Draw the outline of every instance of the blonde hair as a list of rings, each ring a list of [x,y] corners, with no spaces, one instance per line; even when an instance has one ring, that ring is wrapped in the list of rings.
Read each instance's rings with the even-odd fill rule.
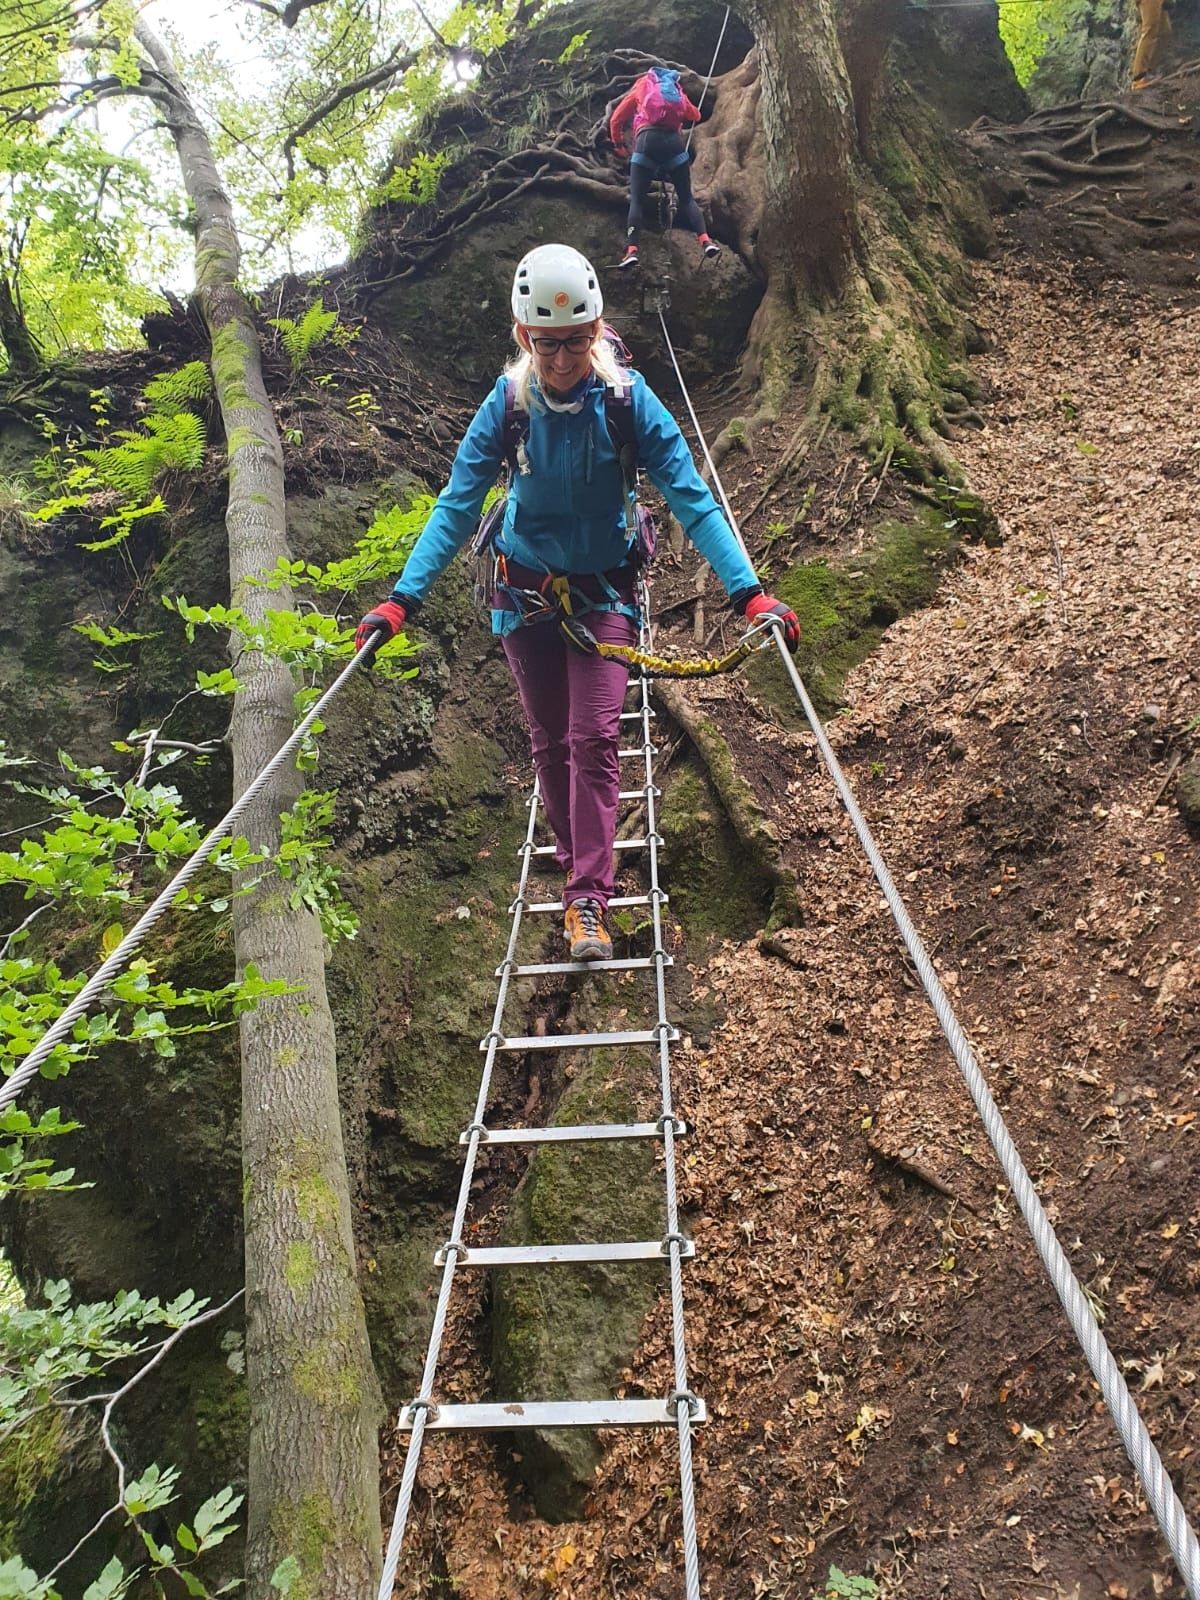
[[[521,347],[505,368],[503,375],[513,383],[515,407],[528,413],[545,408],[535,386],[535,372],[532,354]],[[628,374],[619,361],[614,347],[607,338],[605,326],[602,319],[590,353],[592,372],[607,385],[620,384],[628,381]]]

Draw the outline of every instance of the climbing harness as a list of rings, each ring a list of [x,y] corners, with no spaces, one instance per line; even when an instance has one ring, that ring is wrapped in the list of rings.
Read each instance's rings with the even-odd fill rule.
[[[569,588],[565,580],[558,580],[565,586],[559,602],[563,609],[558,628],[570,645],[584,653],[622,661],[648,678],[696,679],[714,676],[734,670],[751,655],[772,645],[772,634],[768,625],[760,623],[746,633],[731,650],[719,657],[684,660],[658,656],[633,646],[598,641],[582,619],[571,612]]]
[[[613,898],[609,907],[647,910],[650,953],[595,962],[516,962],[518,939],[525,916],[562,916],[561,900],[535,902],[526,897],[533,859],[553,855],[556,846],[534,842],[542,801],[536,779],[531,793],[517,892],[508,910],[512,919],[505,956],[496,970],[499,986],[491,1027],[480,1043],[484,1061],[474,1115],[458,1141],[465,1147],[464,1168],[449,1238],[434,1258],[442,1276],[419,1392],[403,1409],[398,1424],[410,1437],[379,1589],[379,1600],[390,1600],[425,1436],[429,1430],[502,1431],[546,1428],[673,1427],[678,1435],[686,1600],[700,1600],[700,1582],[691,1444],[692,1427],[706,1420],[706,1405],[689,1387],[684,1320],[682,1262],[694,1256],[694,1245],[680,1230],[676,1169],[676,1141],[689,1131],[674,1111],[669,1047],[680,1038],[667,1013],[665,970],[674,964],[664,944],[663,909],[669,901],[658,876],[663,839],[657,830],[655,760],[648,678],[645,673],[629,682],[637,707],[621,713],[622,724],[632,724],[640,741],[619,750],[619,758],[640,767],[638,784],[620,791],[620,798],[645,807],[645,835],[615,842],[616,851],[647,850],[649,893]],[[674,1385],[668,1394],[649,1399],[514,1401],[444,1404],[436,1398],[437,1371],[454,1277],[459,1268],[574,1265],[658,1260],[667,1264],[671,1307]],[[479,1248],[465,1243],[464,1232],[476,1160],[481,1146],[598,1141],[661,1141],[665,1194],[665,1230],[661,1238],[611,1243],[554,1243],[513,1247]],[[485,1122],[493,1073],[498,1053],[649,1045],[658,1055],[661,1112],[654,1122],[494,1129]],[[595,971],[645,971],[653,974],[656,1019],[649,1027],[602,1033],[508,1036],[502,1026],[512,979]],[[649,617],[648,599],[643,582],[641,613]],[[649,628],[643,625],[640,644],[650,645]]]

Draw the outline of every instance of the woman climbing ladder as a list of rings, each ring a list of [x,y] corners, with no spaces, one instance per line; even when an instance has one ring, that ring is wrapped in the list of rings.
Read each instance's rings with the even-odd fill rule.
[[[691,190],[690,153],[680,133],[684,123],[696,124],[701,113],[680,87],[678,70],[656,66],[641,76],[612,112],[608,134],[618,154],[630,160],[630,192],[625,255],[617,265],[624,271],[638,264],[638,236],[643,220],[644,203],[656,175],[674,187],[680,219],[698,238],[706,257],[715,257],[721,248],[706,231],[704,219]],[[632,124],[632,148],[629,142]]]
[[[605,416],[612,387],[629,395],[639,460],[689,537],[713,567],[736,610],[749,619],[778,616],[790,649],[800,642],[796,614],[762,589],[708,487],[701,481],[675,420],[639,375],[620,367],[602,325],[603,299],[594,268],[577,250],[558,244],[532,249],[518,265],[510,298],[518,353],[476,413],[456,454],[450,477],[388,600],[363,618],[356,637],[360,648],[377,631],[390,639],[415,617],[432,584],[474,532],[485,495],[501,471],[514,416],[527,423],[494,551],[495,577],[491,594],[492,630],[500,635],[525,712],[540,789],[557,842],[556,861],[565,873],[565,934],[574,960],[604,960],[613,954],[606,909],[613,890],[613,850],[618,802],[620,715],[628,673],[626,663],[573,649],[561,631],[563,578],[572,615],[585,615],[592,634],[602,642],[631,644],[638,629],[637,569],[625,507],[627,486]]]

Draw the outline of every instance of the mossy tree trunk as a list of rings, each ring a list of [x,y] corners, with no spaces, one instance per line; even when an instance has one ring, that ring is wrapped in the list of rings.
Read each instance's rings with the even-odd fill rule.
[[[377,1583],[381,1543],[378,1494],[378,1394],[357,1278],[337,1088],[334,1032],[325,986],[323,936],[310,912],[292,907],[279,880],[269,874],[253,892],[234,899],[235,950],[239,973],[253,962],[265,976],[300,985],[299,993],[264,1003],[240,1020],[246,1257],[247,1365],[250,1413],[247,1591],[252,1600],[273,1598],[272,1574],[291,1557],[292,1600],[362,1600]],[[136,35],[149,60],[141,79],[162,110],[177,149],[196,223],[197,299],[211,337],[214,382],[228,443],[229,498],[226,519],[232,601],[254,618],[292,603],[286,591],[270,594],[250,581],[290,556],[286,534],[282,447],[261,374],[261,351],[251,312],[237,285],[240,244],[208,139],[167,52],[143,21]],[[235,793],[243,792],[294,726],[293,682],[287,669],[233,637],[231,649],[239,687],[231,727]],[[304,785],[294,767],[282,770],[249,812],[243,827],[254,848],[273,852],[280,844],[281,814],[295,804]]]
[[[0,341],[7,353],[10,373],[24,377],[38,373],[42,364],[38,347],[29,329],[12,282],[6,273],[0,271]]]
[[[764,184],[761,214],[742,241],[765,275],[766,292],[752,328],[744,374],[759,398],[752,425],[777,415],[798,379],[809,384],[808,433],[825,413],[858,435],[881,465],[895,459],[923,477],[957,474],[945,443],[947,408],[963,411],[962,397],[945,382],[945,350],[958,320],[939,275],[945,250],[923,248],[922,232],[954,218],[964,190],[931,130],[927,108],[909,124],[920,123],[921,149],[879,150],[885,126],[889,142],[905,147],[905,111],[915,111],[916,97],[898,92],[890,51],[899,13],[898,0],[804,0],[746,0],[740,10],[756,33]],[[889,177],[922,194],[909,219],[900,215],[906,196],[891,191]],[[736,175],[717,172],[716,184],[736,182]]]

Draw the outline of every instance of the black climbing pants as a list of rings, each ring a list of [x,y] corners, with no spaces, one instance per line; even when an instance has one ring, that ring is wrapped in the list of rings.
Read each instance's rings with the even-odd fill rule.
[[[683,225],[698,236],[705,232],[705,223],[691,188],[690,163],[682,136],[678,132],[648,126],[640,131],[636,140],[630,170],[630,196],[627,227],[627,240],[634,243],[643,224],[644,203],[656,176],[672,184],[675,190],[678,216]]]

